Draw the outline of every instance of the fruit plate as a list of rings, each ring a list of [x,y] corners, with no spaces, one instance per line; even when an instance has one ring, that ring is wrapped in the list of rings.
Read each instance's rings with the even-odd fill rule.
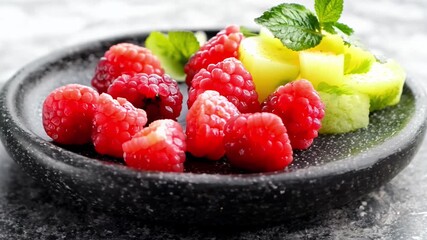
[[[80,45],[55,52],[26,66],[7,82],[0,95],[1,121],[1,138],[9,154],[27,173],[44,184],[73,198],[82,199],[97,208],[116,214],[135,216],[146,221],[169,222],[178,222],[186,224],[245,225],[276,223],[319,211],[323,211],[342,205],[376,189],[387,182],[407,166],[417,151],[425,134],[427,115],[427,97],[420,84],[411,79],[407,79],[399,105],[372,113],[369,128],[346,134],[319,136],[309,150],[295,153],[295,162],[284,171],[269,173],[245,173],[234,170],[225,161],[209,162],[202,159],[188,159],[185,173],[140,172],[126,167],[120,160],[103,157],[95,154],[91,146],[67,147],[54,144],[44,132],[41,121],[41,108],[43,100],[53,89],[68,83],[78,83],[89,85],[97,61],[110,46],[119,42],[143,43],[148,33],[142,33],[111,38]],[[186,110],[185,105],[179,121],[185,119]],[[209,37],[216,31],[206,31]],[[186,86],[181,85],[185,96]]]

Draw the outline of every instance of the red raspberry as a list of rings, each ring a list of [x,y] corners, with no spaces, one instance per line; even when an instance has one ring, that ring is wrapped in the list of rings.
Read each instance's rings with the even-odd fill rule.
[[[98,153],[122,158],[123,156],[122,144],[127,141],[130,140],[133,135],[141,130],[147,121],[145,110],[135,108],[130,102],[123,98],[114,99],[109,95],[103,92],[99,98],[93,122],[93,126],[92,139],[95,149]]]
[[[189,87],[191,86],[191,82],[194,76],[200,69],[205,68],[210,64],[214,64],[223,60],[230,57],[238,58],[238,50],[240,43],[243,39],[243,35],[240,31],[240,26],[230,25],[223,30],[218,33],[208,41],[190,58],[184,69],[186,74],[186,82]]]
[[[150,125],[134,135],[132,139],[123,144],[124,160],[128,166],[141,170],[161,171],[172,172],[183,172],[184,169],[185,153],[186,148],[185,135],[180,124],[175,121],[168,119],[153,121]]]
[[[43,104],[42,115],[43,126],[48,136],[50,136],[55,142],[63,144],[84,144],[90,142],[91,137],[92,121],[99,95],[95,90],[89,87],[77,84],[70,84],[57,88],[48,95]]]
[[[111,83],[118,77],[123,74],[128,74],[132,75],[136,73],[144,73],[151,74],[153,73],[161,75],[165,73],[161,66],[160,62],[157,57],[153,55],[149,49],[129,43],[120,43],[110,47],[110,48],[100,60],[96,68],[95,75],[92,80],[92,85],[101,93],[106,92]]]
[[[241,113],[252,113],[260,110],[260,104],[258,101],[258,96],[250,73],[246,70],[241,62],[235,58],[228,58],[218,63],[209,65],[206,69],[200,70],[194,77],[188,95],[188,107],[190,108],[197,97],[197,96],[207,90],[213,90],[217,91],[235,105]]]
[[[226,124],[224,130],[224,145],[227,158],[232,166],[243,169],[256,172],[261,172],[280,171],[285,169],[285,167],[291,163],[293,159],[292,150],[286,129],[281,120],[278,116],[270,113],[255,113],[241,115],[231,118]]]
[[[156,74],[149,74],[141,73],[131,76],[127,75],[123,75],[117,78],[110,86],[107,92],[114,98],[121,97],[125,98],[135,106],[135,107],[144,109],[147,114],[149,122],[160,119],[176,119],[179,117],[182,107],[183,96],[179,89],[178,83],[167,75],[160,76]]]
[[[187,140],[187,150],[193,155],[197,157],[205,157],[212,160],[218,160],[223,156],[225,152],[223,144],[223,132],[224,126],[228,119],[236,115],[240,114],[237,108],[224,97],[217,92],[208,90],[198,96],[192,107],[189,110],[186,119],[187,124],[186,128]]]
[[[318,131],[321,126],[321,121],[324,115],[324,106],[318,94],[309,81],[305,80],[297,80],[280,87],[265,100],[262,106],[262,111],[274,113],[281,118],[288,131],[288,133],[293,149],[297,149],[304,150],[311,146],[313,139],[318,136]]]

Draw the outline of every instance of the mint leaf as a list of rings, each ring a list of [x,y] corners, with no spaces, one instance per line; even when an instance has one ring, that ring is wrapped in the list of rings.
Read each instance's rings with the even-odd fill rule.
[[[173,51],[173,46],[166,35],[160,32],[155,31],[150,33],[145,42],[145,46],[149,49],[156,55],[169,55],[170,52]]]
[[[354,30],[352,28],[345,24],[337,22],[335,22],[334,25],[334,27],[338,29],[343,33],[349,36],[353,34],[354,32]]]
[[[172,44],[174,46],[175,52],[170,54],[177,55],[174,57],[178,57],[180,58],[176,59],[181,61],[181,63],[185,64],[188,60],[200,47],[199,43],[195,35],[191,32],[178,31],[176,32],[169,32],[168,35],[169,40]]]
[[[321,28],[318,20],[314,14],[303,6],[299,4],[290,4],[284,3],[272,8],[269,10],[263,13],[263,15],[255,19],[255,22],[265,27],[271,31],[275,37],[280,39],[285,46],[295,51],[305,50],[314,47],[319,44],[322,38]]]
[[[184,31],[170,31],[167,35],[157,31],[152,31],[145,41],[145,46],[152,51],[154,55],[158,57],[166,73],[178,81],[181,81],[185,79],[184,65],[185,65],[190,57],[200,48],[200,44],[194,34],[195,33]]]
[[[256,36],[259,35],[248,28],[243,26],[240,26],[240,31],[244,36],[245,37],[249,37]]]
[[[343,0],[315,0],[315,10],[320,23],[337,22],[341,16],[341,15],[343,11]]]
[[[335,28],[334,23],[325,23],[322,25],[322,29],[327,32],[332,34],[336,34],[336,32]]]
[[[337,31],[345,35],[350,36],[352,33],[353,35],[354,30],[347,25],[342,23],[337,22],[331,23],[333,22],[329,22],[327,23],[323,23],[322,25],[322,29],[327,32],[332,34],[336,34],[337,32]]]
[[[350,36],[354,32],[352,28],[345,24],[337,22],[340,18],[343,11],[343,0],[315,0],[315,10],[321,26],[323,30],[332,34],[336,34],[338,30],[346,35]]]

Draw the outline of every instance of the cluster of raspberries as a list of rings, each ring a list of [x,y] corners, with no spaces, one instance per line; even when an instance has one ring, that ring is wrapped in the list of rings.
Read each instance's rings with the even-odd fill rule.
[[[183,172],[187,152],[195,157],[218,160],[225,156],[232,166],[254,172],[275,171],[282,170],[293,161],[293,149],[303,150],[308,148],[317,136],[324,113],[324,106],[310,82],[301,79],[281,86],[264,101],[260,103],[251,75],[238,59],[238,50],[240,43],[244,37],[238,26],[228,26],[204,44],[189,60],[185,67],[188,90],[188,111],[185,130],[176,120],[181,114],[183,99],[178,83],[164,72],[159,60],[146,48],[128,43],[122,43],[112,46],[99,61],[91,83],[94,88],[77,84],[70,84],[56,89],[49,94],[44,102],[42,114],[45,131],[58,144],[92,144],[98,153],[124,159],[127,165],[136,169],[154,171]]]

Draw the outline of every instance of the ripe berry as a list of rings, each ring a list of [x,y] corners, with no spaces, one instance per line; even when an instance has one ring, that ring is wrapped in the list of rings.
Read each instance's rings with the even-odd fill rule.
[[[228,58],[216,64],[211,64],[205,69],[201,69],[194,77],[188,95],[188,107],[190,108],[197,97],[197,96],[207,90],[213,90],[217,91],[235,105],[241,113],[252,113],[260,110],[260,104],[258,101],[258,97],[251,75],[244,67],[240,61],[235,58]]]
[[[190,58],[188,62],[185,66],[186,80],[187,85],[191,87],[191,82],[194,76],[200,69],[205,68],[210,64],[214,64],[223,60],[230,57],[238,58],[238,50],[240,43],[243,39],[243,35],[240,31],[239,27],[234,25],[230,25],[209,40]]]
[[[141,130],[148,120],[144,110],[135,108],[130,102],[123,98],[117,98],[117,100],[113,99],[110,95],[104,93],[99,96],[97,107],[93,121],[93,125],[92,140],[96,151],[101,154],[109,155],[115,157],[122,157],[123,155],[122,144],[127,141],[130,140],[133,135]]]
[[[212,160],[218,160],[223,156],[225,152],[223,144],[223,132],[224,126],[228,119],[239,114],[240,114],[237,108],[224,97],[217,92],[208,90],[198,96],[192,107],[189,110],[186,118],[187,150],[193,155],[197,157],[205,157]]]
[[[55,142],[63,144],[84,144],[90,142],[91,137],[92,121],[99,95],[95,90],[89,87],[77,84],[70,84],[57,88],[48,95],[43,104],[42,115],[43,126],[48,136],[50,136]]]
[[[128,166],[141,170],[176,172],[183,172],[184,169],[185,153],[186,148],[185,135],[180,124],[175,121],[168,119],[153,121],[150,125],[134,135],[131,140],[124,143],[123,142],[124,160]]]
[[[147,114],[149,122],[159,119],[176,119],[181,113],[183,97],[179,89],[178,83],[167,75],[160,76],[156,74],[149,74],[141,73],[131,76],[123,74],[115,80],[109,87],[107,92],[114,98],[121,97],[125,98],[135,106],[135,107],[144,109]]]
[[[293,156],[292,148],[290,144],[286,129],[281,120],[278,116],[270,113],[254,113],[252,114],[245,114],[234,117],[229,120],[225,126],[224,131],[224,145],[227,158],[232,166],[243,169],[255,172],[262,172],[279,171],[284,170],[286,166],[292,162]]]
[[[165,73],[161,66],[160,62],[157,57],[153,55],[149,49],[129,43],[120,43],[110,47],[109,49],[100,60],[96,68],[94,77],[91,82],[94,87],[101,93],[106,92],[111,83],[118,77],[123,74],[127,74],[132,75],[136,73],[144,73],[151,74],[153,73],[161,75]]]
[[[262,106],[262,111],[274,113],[280,117],[287,129],[290,141],[293,148],[303,150],[311,146],[313,139],[318,136],[318,131],[321,126],[321,121],[324,115],[324,106],[318,94],[309,81],[305,80],[297,80],[280,87],[265,100]]]

